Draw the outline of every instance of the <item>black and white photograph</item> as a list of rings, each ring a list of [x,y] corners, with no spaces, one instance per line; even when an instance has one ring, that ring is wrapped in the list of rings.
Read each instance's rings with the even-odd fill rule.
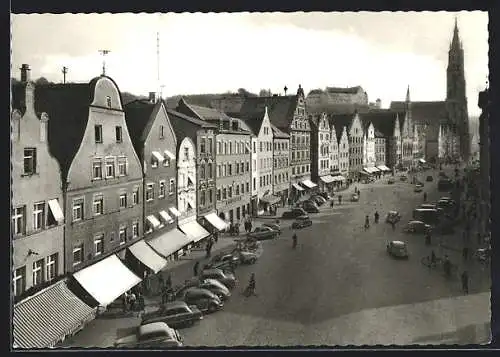
[[[358,12],[109,13],[11,14],[10,126],[11,196],[11,349],[106,349],[256,348],[376,346],[485,345],[491,343],[491,227],[488,32],[489,15],[486,11]]]

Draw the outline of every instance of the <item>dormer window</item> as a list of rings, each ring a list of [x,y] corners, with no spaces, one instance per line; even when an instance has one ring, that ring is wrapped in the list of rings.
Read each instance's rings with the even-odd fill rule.
[[[111,98],[110,96],[106,96],[106,101],[108,109],[109,108],[111,108]]]

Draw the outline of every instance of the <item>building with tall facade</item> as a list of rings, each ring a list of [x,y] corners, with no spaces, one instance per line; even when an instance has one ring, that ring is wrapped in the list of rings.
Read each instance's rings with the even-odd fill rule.
[[[196,144],[196,165],[197,181],[196,194],[198,203],[196,208],[197,218],[198,222],[209,231],[214,232],[214,230],[221,231],[227,228],[226,223],[219,218],[216,211],[216,159],[215,155],[216,145],[216,134],[217,126],[208,122],[168,109],[167,112],[169,116],[176,123],[173,127],[177,137],[180,138],[188,137]]]
[[[48,123],[51,119],[47,113],[38,111],[35,104],[35,85],[29,80],[29,66],[23,65],[21,69],[21,82],[12,87],[11,145],[11,193],[12,197],[11,230],[13,277],[12,292],[16,301],[56,281],[65,274],[64,259],[64,233],[63,192],[59,164],[49,150],[48,137]]]
[[[442,160],[449,161],[460,157],[466,161],[470,153],[469,122],[466,92],[466,86],[464,68],[464,49],[460,39],[458,25],[455,18],[455,24],[448,54],[447,79],[447,89],[445,101],[421,102],[411,102],[411,108],[408,108],[407,102],[391,102],[391,108],[398,111],[411,109],[411,120],[415,123],[419,132],[419,141],[425,140],[425,159],[432,161]]]
[[[331,141],[332,143],[331,131],[328,117],[326,113],[322,113],[320,114],[310,115],[309,119],[311,128],[311,179],[318,184],[320,191],[330,191],[334,182],[334,178],[331,174]]]
[[[364,134],[363,125],[358,112],[352,114],[341,114],[332,116],[332,121],[336,128],[343,127],[347,128],[347,133],[349,144],[349,178],[352,180],[356,180],[360,178],[360,174],[366,173],[363,169],[363,159],[364,149],[363,142]]]
[[[380,170],[376,167],[375,163],[376,159],[375,146],[375,130],[372,122],[367,117],[361,116],[362,123],[364,128],[363,149],[363,170],[370,174],[378,174]]]
[[[217,125],[216,142],[216,165],[217,169],[216,182],[217,191],[216,196],[216,206],[219,217],[228,222],[237,223],[245,217],[250,211],[250,203],[251,191],[250,187],[251,173],[250,166],[251,154],[250,150],[251,136],[250,132],[242,128],[240,119],[232,118],[216,109],[197,106],[189,104],[181,99],[176,110],[186,115],[191,116],[208,122]]]
[[[331,126],[336,128],[335,130],[337,135],[338,147],[338,151],[339,171],[341,178],[345,179],[349,177],[350,168],[349,165],[350,161],[349,156],[350,151],[349,146],[349,140],[347,128],[346,126],[338,125],[339,126],[333,125],[331,120]]]
[[[490,107],[489,88],[479,93],[478,104],[482,111],[479,118],[480,152],[480,172],[479,195],[480,199],[479,212],[480,222],[479,231],[483,234],[490,232],[491,199],[490,165],[490,127],[489,125]]]
[[[289,196],[290,186],[290,152],[289,150],[290,136],[274,126],[272,126],[273,136],[273,195],[274,195],[280,198],[280,202],[284,205],[286,203]]]

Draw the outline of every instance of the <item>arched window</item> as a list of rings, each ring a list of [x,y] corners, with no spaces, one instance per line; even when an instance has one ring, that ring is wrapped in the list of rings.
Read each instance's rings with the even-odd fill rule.
[[[208,163],[207,168],[207,177],[209,178],[213,178],[212,165],[212,163]]]

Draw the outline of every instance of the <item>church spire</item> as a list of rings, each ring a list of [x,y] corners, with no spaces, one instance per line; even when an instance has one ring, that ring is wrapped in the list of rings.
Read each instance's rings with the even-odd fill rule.
[[[455,18],[455,24],[453,33],[453,37],[450,45],[450,49],[459,49],[462,47],[459,35],[458,22],[456,15]]]
[[[406,102],[409,103],[410,101],[410,88],[408,84],[406,95]]]

